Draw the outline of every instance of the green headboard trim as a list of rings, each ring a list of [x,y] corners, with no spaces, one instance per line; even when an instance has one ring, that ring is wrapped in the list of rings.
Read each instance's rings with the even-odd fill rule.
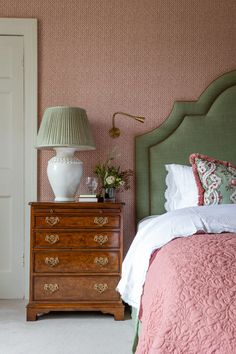
[[[190,154],[196,152],[209,155],[216,158],[230,161],[236,164],[236,70],[223,75],[209,85],[196,102],[176,102],[169,116],[163,124],[150,132],[136,137],[135,141],[136,161],[136,217],[137,221],[149,215],[161,214],[165,212],[164,205],[165,200],[164,193],[166,188],[165,181],[166,173],[164,165],[168,163],[190,164],[188,160]]]

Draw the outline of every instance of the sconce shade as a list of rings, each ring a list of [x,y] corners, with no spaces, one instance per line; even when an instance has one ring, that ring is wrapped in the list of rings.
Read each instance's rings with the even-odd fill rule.
[[[51,149],[57,147],[68,147],[73,148],[76,150],[94,150],[95,146],[93,138],[91,132],[86,112],[84,109],[76,107],[67,107],[59,106],[57,107],[51,107],[46,109],[44,113],[40,128],[38,133],[36,147],[38,149]]]

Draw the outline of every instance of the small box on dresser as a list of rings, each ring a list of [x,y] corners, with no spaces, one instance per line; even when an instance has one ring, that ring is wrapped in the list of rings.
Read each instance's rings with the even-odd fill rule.
[[[30,298],[27,307],[27,321],[36,321],[37,316],[52,311],[99,311],[112,314],[116,320],[124,320],[124,306],[116,289],[121,273],[121,267],[123,256],[123,203],[104,203],[52,202],[31,202],[31,233],[30,256]]]

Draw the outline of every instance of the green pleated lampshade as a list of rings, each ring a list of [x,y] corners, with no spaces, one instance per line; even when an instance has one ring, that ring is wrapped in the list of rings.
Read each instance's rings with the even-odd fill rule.
[[[45,110],[38,134],[36,148],[39,149],[51,149],[57,147],[67,147],[74,148],[77,150],[94,150],[95,146],[86,112],[84,109],[76,107],[69,107],[59,106],[57,107],[50,107]]]

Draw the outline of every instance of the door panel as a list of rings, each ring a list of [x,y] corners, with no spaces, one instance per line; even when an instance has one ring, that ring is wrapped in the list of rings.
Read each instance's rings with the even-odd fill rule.
[[[24,113],[23,94],[24,90],[23,79],[23,36],[0,36],[0,147],[1,151],[0,158],[0,298],[23,298],[24,294],[24,278],[23,261],[24,239],[24,137]]]

